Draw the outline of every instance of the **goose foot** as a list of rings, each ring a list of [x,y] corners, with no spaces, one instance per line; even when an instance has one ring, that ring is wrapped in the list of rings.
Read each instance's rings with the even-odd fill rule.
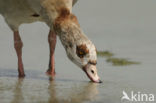
[[[25,76],[25,74],[19,74],[18,77],[20,78],[24,78]]]
[[[51,70],[52,69],[48,69],[46,73],[46,75],[50,76],[50,77],[54,78],[56,74],[56,72]]]
[[[24,78],[25,76],[24,69],[22,68],[18,68],[18,77],[20,78]],[[19,67],[21,67],[20,64]],[[23,67],[23,66],[22,65],[22,67]]]

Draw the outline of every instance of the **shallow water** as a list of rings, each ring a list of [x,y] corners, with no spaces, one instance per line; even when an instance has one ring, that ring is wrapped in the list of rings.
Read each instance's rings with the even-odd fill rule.
[[[48,67],[48,59],[49,52],[47,40],[48,28],[45,24],[38,22],[30,25],[26,24],[20,26],[20,33],[24,43],[23,54],[23,58],[25,69],[26,75],[26,79],[17,79],[17,60],[15,52],[13,47],[13,43],[12,32],[4,22],[3,18],[0,15],[0,103],[122,103],[121,99],[123,90],[127,92],[129,96],[131,91],[144,93],[148,93],[156,95],[156,80],[155,82],[156,74],[156,45],[155,47],[156,41],[155,37],[156,31],[156,22],[155,20],[156,16],[155,9],[156,11],[155,0],[117,0],[98,0],[98,2],[94,0],[80,0],[77,5],[73,8],[73,12],[77,15],[81,25],[87,35],[95,44],[98,50],[110,51],[114,53],[114,57],[121,58],[127,58],[133,61],[141,62],[140,64],[127,66],[114,66],[113,67],[111,63],[107,63],[105,58],[98,58],[98,66],[97,64],[98,71],[103,83],[101,84],[90,83],[89,80],[81,70],[67,59],[65,52],[59,40],[58,41],[56,51],[56,73],[55,81],[49,81],[49,78],[44,74]]]

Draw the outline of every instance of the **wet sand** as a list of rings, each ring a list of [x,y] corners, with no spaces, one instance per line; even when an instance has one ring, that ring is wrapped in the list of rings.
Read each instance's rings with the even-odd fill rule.
[[[85,73],[72,63],[70,62],[66,56],[65,51],[61,44],[59,40],[58,40],[56,48],[56,76],[55,81],[49,81],[49,78],[44,74],[48,67],[49,53],[47,38],[49,29],[44,23],[38,22],[30,24],[25,24],[20,26],[20,32],[24,43],[23,54],[23,59],[26,75],[26,79],[18,79],[17,74],[17,59],[16,54],[14,50],[13,43],[13,36],[11,31],[8,27],[4,22],[2,16],[0,16],[0,103],[122,103],[121,99],[123,90],[130,94],[131,91],[145,93],[151,93],[156,95],[156,80],[155,82],[156,74],[155,76],[156,68],[156,49],[155,45],[156,43],[155,37],[156,31],[156,22],[155,20],[156,16],[155,9],[156,11],[155,0],[131,0],[127,1],[121,0],[116,1],[114,0],[97,0],[99,1],[91,0],[81,0],[73,9],[73,11],[77,16],[80,22],[80,24],[87,36],[93,41],[99,51],[107,50],[114,53],[116,58],[127,58],[131,60],[140,62],[141,63],[136,65],[120,66],[114,66],[110,63],[106,62],[105,58],[98,58],[98,62],[97,66],[99,74],[103,82],[102,84],[97,84],[89,82],[89,80],[86,76]]]

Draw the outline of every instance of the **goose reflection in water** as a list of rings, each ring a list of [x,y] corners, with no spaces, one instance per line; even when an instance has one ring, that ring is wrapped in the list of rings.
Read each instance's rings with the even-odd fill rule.
[[[48,102],[49,103],[81,103],[87,101],[94,101],[92,100],[96,99],[96,95],[98,95],[98,91],[96,87],[97,87],[98,84],[94,83],[89,83],[85,84],[87,83],[83,84],[84,83],[77,85],[73,85],[71,88],[70,86],[66,88],[61,88],[61,89],[57,87],[57,83],[56,83],[53,81],[51,81],[49,85],[49,97],[50,95]]]
[[[22,102],[24,99],[22,91],[23,79],[24,78],[19,78],[16,83],[15,85],[15,89],[13,90],[14,94],[14,97],[11,103],[22,103]]]
[[[89,83],[91,82],[85,83],[80,83],[75,84],[75,82],[71,83],[67,83],[58,81],[49,81],[49,86],[45,87],[40,89],[40,91],[34,93],[33,95],[35,95],[39,97],[35,97],[35,101],[33,98],[31,101],[31,95],[27,96],[25,92],[34,92],[30,90],[32,88],[26,89],[28,91],[25,91],[24,81],[26,80],[22,79],[18,79],[15,85],[15,87],[13,91],[13,98],[11,102],[12,103],[17,103],[32,102],[32,101],[38,103],[42,102],[43,103],[78,103],[94,101],[96,98],[98,94],[97,85],[99,84],[95,83]],[[41,96],[39,92],[42,92],[43,89],[47,89],[45,93],[45,95]],[[34,86],[35,88],[35,83]],[[27,100],[28,99],[30,100]]]

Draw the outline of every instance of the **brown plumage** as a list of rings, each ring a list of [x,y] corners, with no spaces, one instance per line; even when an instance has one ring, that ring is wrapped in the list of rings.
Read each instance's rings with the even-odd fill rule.
[[[0,12],[3,16],[5,18],[6,22],[8,25],[12,30],[14,34],[14,46],[17,54],[18,60],[18,67],[19,77],[23,77],[25,76],[23,64],[22,59],[22,50],[23,44],[22,40],[18,31],[20,25],[24,23],[29,23],[37,21],[41,21],[46,23],[49,27],[50,29],[48,39],[50,50],[49,68],[48,69],[46,73],[52,77],[53,79],[55,75],[54,56],[56,41],[57,35],[60,39],[66,51],[66,53],[69,59],[83,70],[87,75],[93,82],[100,82],[100,80],[97,74],[96,66],[94,62],[92,61],[96,62],[97,58],[96,53],[96,49],[94,45],[87,37],[83,32],[80,27],[80,26],[76,17],[72,12],[72,6],[78,1],[76,0],[0,0]]]
[[[78,57],[83,58],[87,53],[88,55],[89,51],[86,45],[84,44],[80,44],[82,45],[78,45],[76,48],[76,52],[77,56],[80,56]]]

